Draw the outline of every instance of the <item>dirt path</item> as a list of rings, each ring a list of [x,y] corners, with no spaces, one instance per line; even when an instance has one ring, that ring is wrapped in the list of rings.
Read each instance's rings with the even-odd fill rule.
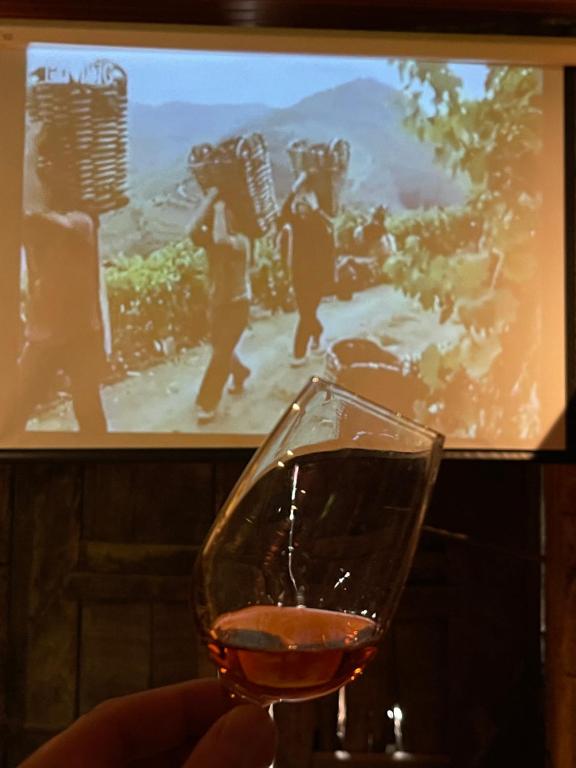
[[[221,434],[239,433],[259,435],[268,432],[293,397],[313,374],[324,374],[324,357],[310,358],[303,367],[295,369],[289,367],[292,340],[297,320],[296,312],[253,319],[251,328],[245,332],[239,351],[242,358],[253,371],[243,397],[223,396],[216,420],[205,426],[197,426],[196,419],[195,398],[210,355],[210,346],[206,344],[181,354],[177,359],[129,376],[126,380],[104,387],[103,396],[110,432],[200,433]],[[459,336],[461,329],[452,323],[440,325],[435,313],[422,311],[416,303],[391,286],[381,285],[357,294],[349,303],[328,299],[321,304],[319,315],[324,325],[327,343],[350,336],[372,336],[385,342],[387,347],[399,356],[418,354],[431,343],[451,342]],[[70,403],[63,403],[29,422],[29,430],[75,430],[75,422]]]

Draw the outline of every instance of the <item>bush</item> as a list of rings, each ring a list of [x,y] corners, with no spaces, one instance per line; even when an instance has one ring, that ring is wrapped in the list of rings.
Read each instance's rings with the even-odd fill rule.
[[[120,372],[128,368],[142,368],[183,348],[195,345],[207,335],[208,285],[208,267],[205,251],[187,239],[165,246],[147,255],[120,256],[105,269],[109,303],[115,368]],[[424,308],[430,308],[435,299],[440,301],[454,282],[450,273],[459,268],[456,262],[450,263],[454,253],[475,239],[477,231],[473,216],[467,208],[434,209],[389,217],[389,227],[397,242],[398,254],[389,258],[370,280],[372,285],[386,278],[410,295],[419,298]],[[254,303],[270,311],[287,311],[293,308],[289,275],[284,265],[274,235],[255,240],[251,266],[251,278]],[[353,253],[353,232],[358,225],[368,219],[360,210],[345,209],[334,221],[337,251]]]
[[[354,240],[354,232],[358,226],[367,222],[369,218],[368,211],[364,213],[358,210],[351,208],[345,208],[334,220],[334,228],[337,252],[345,254],[353,254],[356,247]]]
[[[450,255],[464,249],[477,251],[481,228],[476,216],[470,208],[464,207],[445,208],[439,207],[393,217],[390,222],[390,228],[396,239],[398,248],[403,249],[408,237],[418,237],[423,248],[435,255]]]
[[[106,277],[115,365],[120,368],[141,367],[166,355],[168,348],[180,348],[195,344],[207,333],[207,264],[204,251],[192,244],[189,239],[178,243],[169,244],[145,257],[139,255],[121,256],[106,268]]]

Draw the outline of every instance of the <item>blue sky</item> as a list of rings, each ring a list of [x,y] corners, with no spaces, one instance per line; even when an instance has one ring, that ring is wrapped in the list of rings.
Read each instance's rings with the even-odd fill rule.
[[[177,51],[81,46],[47,45],[34,44],[29,47],[28,59],[29,71],[44,65],[63,67],[76,71],[97,58],[110,58],[128,72],[129,96],[132,101],[148,104],[160,104],[172,101],[184,101],[203,104],[223,104],[262,103],[272,107],[287,107],[312,94],[361,77],[374,78],[397,88],[402,86],[396,69],[388,58],[322,56],[318,55],[189,51]],[[469,98],[476,99],[482,97],[486,67],[482,64],[454,64],[451,68],[464,80],[464,94]]]

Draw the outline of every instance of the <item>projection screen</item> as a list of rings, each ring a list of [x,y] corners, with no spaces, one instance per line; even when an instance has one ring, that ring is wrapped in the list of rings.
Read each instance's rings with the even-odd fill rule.
[[[3,275],[0,338],[3,368],[0,448],[203,447],[255,447],[311,375],[326,377],[444,433],[452,449],[526,451],[564,448],[566,395],[563,84],[562,55],[546,41],[477,39],[149,27],[0,24],[0,85],[4,107],[0,130],[0,255]]]

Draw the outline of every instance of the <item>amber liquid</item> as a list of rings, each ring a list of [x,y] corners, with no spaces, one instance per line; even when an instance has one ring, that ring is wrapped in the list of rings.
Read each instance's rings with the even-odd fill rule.
[[[223,615],[213,624],[209,646],[210,654],[226,684],[234,691],[252,700],[263,704],[278,700],[291,701],[306,700],[335,690],[360,675],[375,654],[378,631],[377,625],[369,619],[352,614],[301,607],[254,606]]]

